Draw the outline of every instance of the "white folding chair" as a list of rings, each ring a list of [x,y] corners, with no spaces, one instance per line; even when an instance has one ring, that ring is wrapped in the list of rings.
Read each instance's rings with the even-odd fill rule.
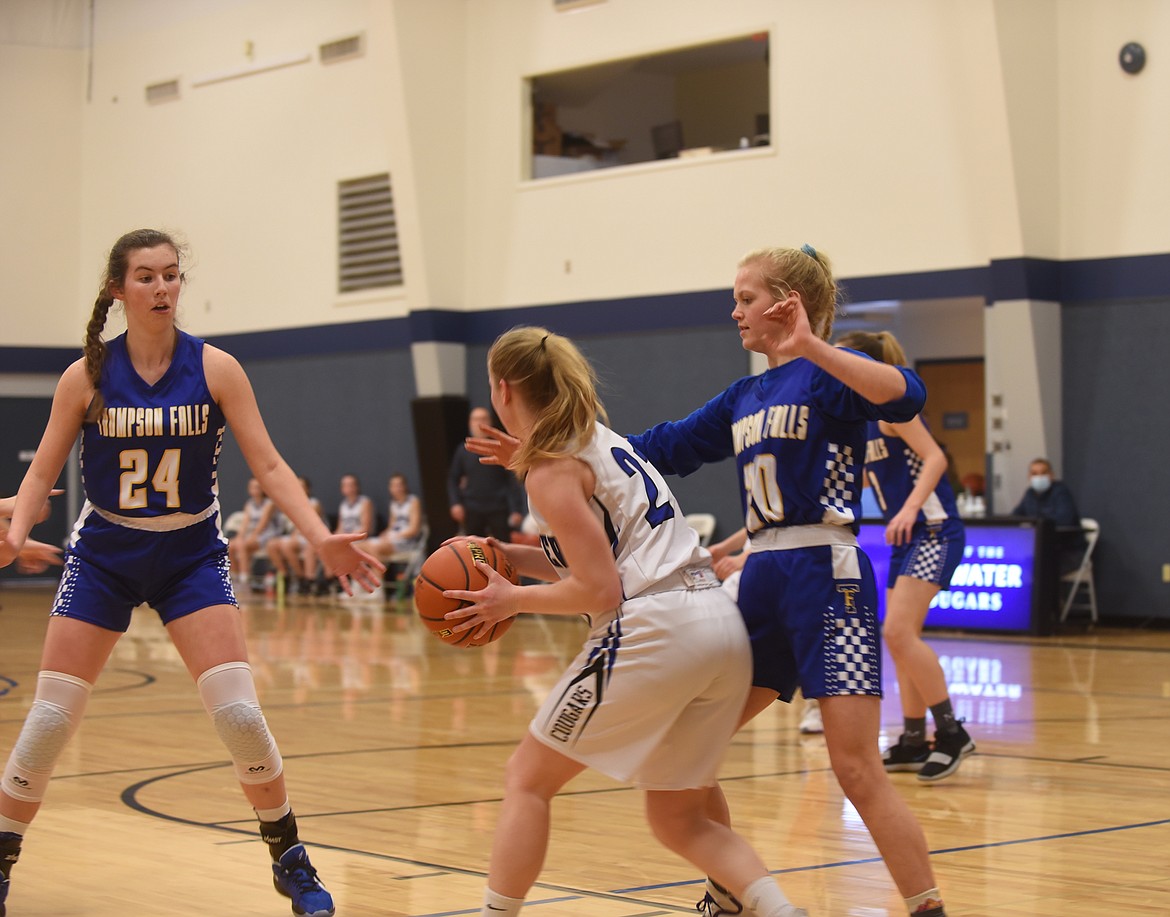
[[[1061,584],[1068,587],[1068,593],[1061,612],[1060,621],[1064,623],[1073,607],[1089,610],[1092,623],[1098,623],[1098,612],[1093,573],[1092,556],[1099,537],[1099,526],[1097,520],[1082,518],[1081,522],[1086,544],[1079,568],[1061,576]],[[1086,595],[1081,598],[1082,589]]]
[[[685,517],[686,522],[698,533],[701,546],[708,546],[716,528],[716,517],[709,513],[689,513]]]
[[[404,597],[406,593],[420,569],[427,556],[427,546],[429,539],[429,527],[424,523],[420,529],[417,547],[413,549],[394,553],[389,559],[387,566],[403,565],[404,569],[396,585],[396,594],[399,598]]]

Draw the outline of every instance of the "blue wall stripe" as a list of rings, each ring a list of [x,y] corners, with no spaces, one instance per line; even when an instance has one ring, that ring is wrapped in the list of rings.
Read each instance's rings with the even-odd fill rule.
[[[401,318],[213,336],[207,340],[243,359],[273,359],[312,355],[406,349],[412,342],[489,343],[500,333],[517,324],[541,324],[566,335],[579,336],[718,326],[727,322],[732,308],[730,289],[712,290],[468,312],[439,309],[421,310]],[[1040,300],[1065,303],[1170,297],[1170,253],[1062,262],[1037,258],[999,259],[985,266],[901,274],[862,276],[841,280],[847,302],[982,297],[985,301]],[[0,347],[0,373],[61,373],[81,352],[75,348]]]

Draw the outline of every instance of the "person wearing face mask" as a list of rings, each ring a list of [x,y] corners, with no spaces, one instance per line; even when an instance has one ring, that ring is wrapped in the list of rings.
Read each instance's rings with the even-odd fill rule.
[[[1051,520],[1056,530],[1060,572],[1064,573],[1074,569],[1079,565],[1085,545],[1080,516],[1070,489],[1064,482],[1055,479],[1051,463],[1045,458],[1036,458],[1029,465],[1029,486],[1010,515]]]

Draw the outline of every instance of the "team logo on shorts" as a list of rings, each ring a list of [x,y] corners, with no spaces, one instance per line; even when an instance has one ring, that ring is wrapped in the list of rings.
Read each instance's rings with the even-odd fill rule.
[[[844,600],[844,607],[846,611],[851,611],[856,610],[856,606],[855,597],[860,590],[860,586],[853,584],[838,584],[836,588],[838,592],[842,593]]]
[[[546,723],[545,730],[548,737],[569,746],[575,742],[602,700],[608,653],[602,652],[597,655],[577,676],[568,686],[561,698],[561,703]]]

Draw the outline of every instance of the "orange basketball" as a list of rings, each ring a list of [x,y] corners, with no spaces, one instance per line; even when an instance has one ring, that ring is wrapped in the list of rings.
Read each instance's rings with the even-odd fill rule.
[[[487,578],[475,565],[475,561],[486,563],[511,582],[518,585],[519,579],[512,564],[503,553],[493,546],[468,540],[458,540],[442,546],[429,556],[423,564],[414,584],[414,603],[419,616],[428,629],[448,645],[467,647],[481,646],[499,639],[512,625],[514,618],[509,618],[494,624],[483,638],[473,639],[478,627],[457,633],[451,632],[450,627],[457,622],[445,619],[445,614],[471,604],[443,597],[443,591],[448,589],[479,590],[486,586]]]

